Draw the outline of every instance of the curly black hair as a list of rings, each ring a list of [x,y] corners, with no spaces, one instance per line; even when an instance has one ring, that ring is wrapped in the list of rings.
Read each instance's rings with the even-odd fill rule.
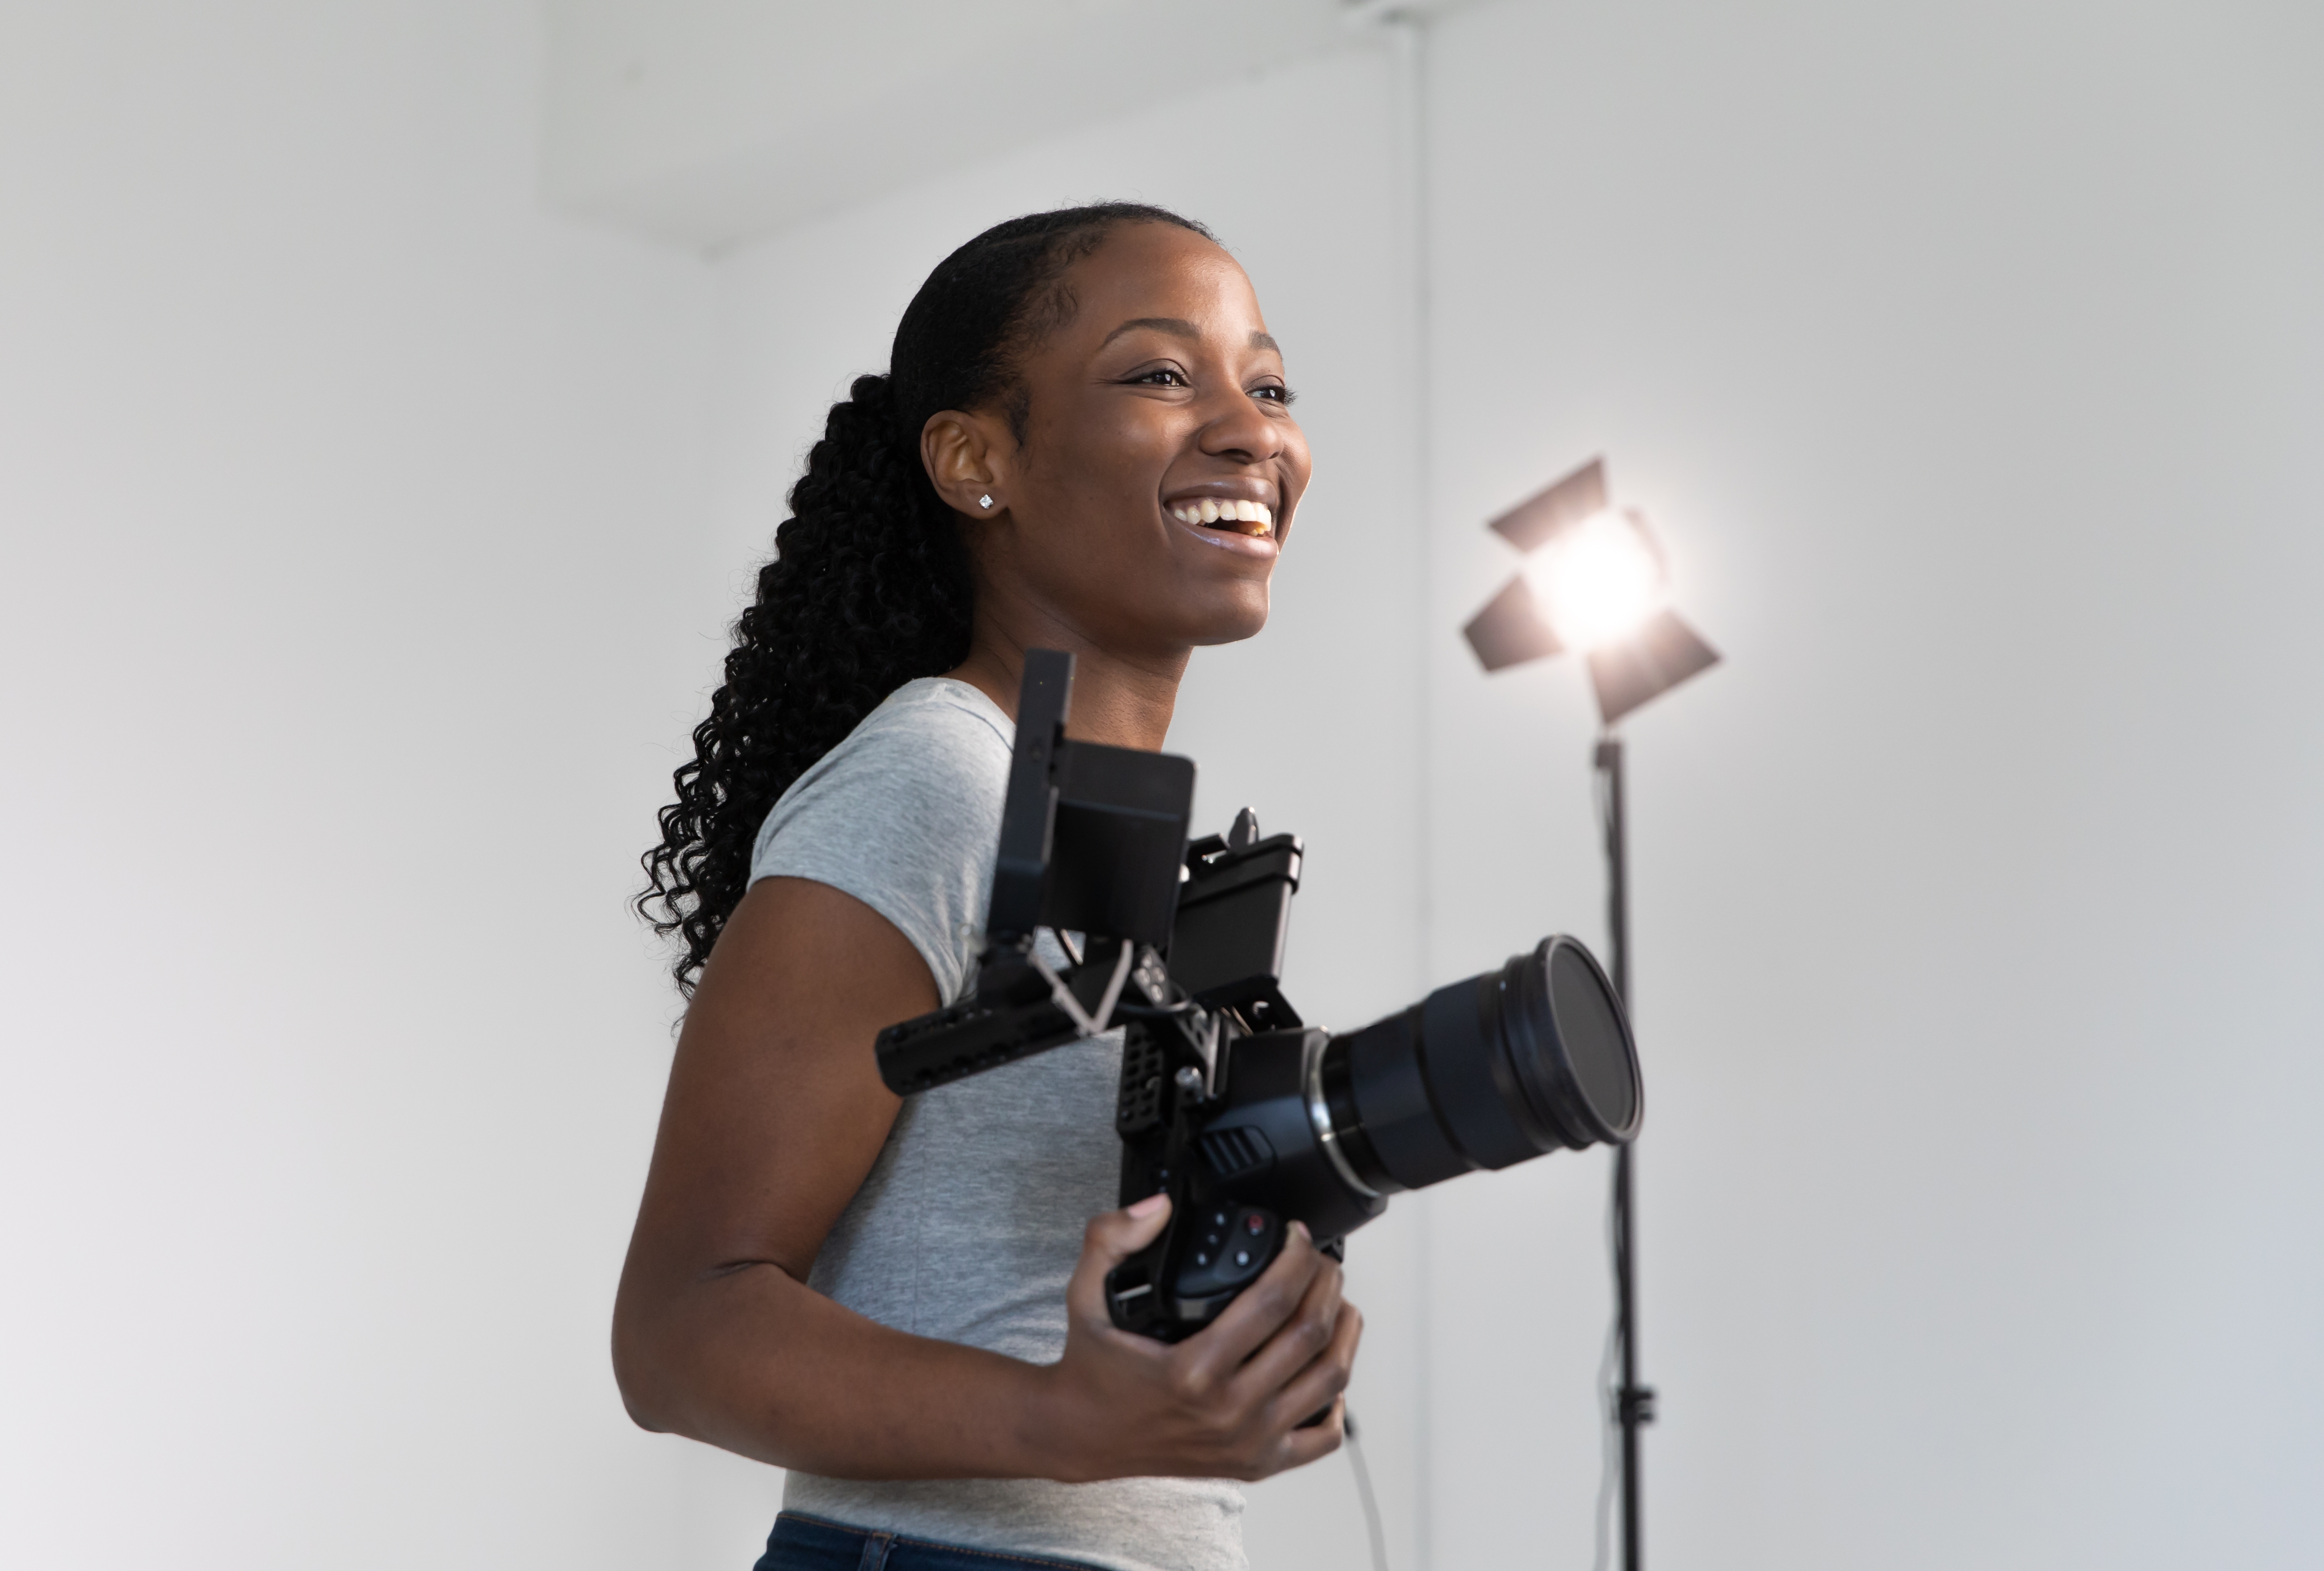
[[[767,813],[793,782],[904,682],[956,669],[968,654],[973,608],[973,580],[957,517],[935,492],[918,453],[926,421],[941,410],[999,410],[1021,441],[1028,414],[1019,371],[1023,352],[1072,316],[1075,304],[1065,273],[1120,224],[1162,222],[1213,237],[1202,224],[1143,204],[1103,203],[1019,217],[989,228],[939,263],[903,313],[891,347],[890,373],[857,377],[848,400],[833,406],[775,536],[775,556],[758,574],[754,603],[742,614],[708,716],[692,733],[696,755],[674,772],[676,801],[659,810],[660,841],[641,858],[650,882],[635,905],[658,933],[684,942],[672,975],[687,995],[747,884],[754,840]]]

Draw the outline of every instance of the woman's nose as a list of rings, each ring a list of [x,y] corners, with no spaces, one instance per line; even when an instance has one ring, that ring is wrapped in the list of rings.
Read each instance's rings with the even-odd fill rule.
[[[1231,387],[1216,397],[1216,409],[1204,427],[1200,445],[1204,454],[1247,463],[1265,462],[1279,455],[1285,442],[1279,421],[1262,411],[1249,394],[1239,387]]]

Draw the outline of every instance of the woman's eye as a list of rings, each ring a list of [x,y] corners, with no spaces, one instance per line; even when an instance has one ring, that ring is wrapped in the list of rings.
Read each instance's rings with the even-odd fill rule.
[[[1286,407],[1295,402],[1296,395],[1286,386],[1277,384],[1264,384],[1251,390],[1251,396],[1258,399],[1271,401]]]
[[[1191,384],[1185,374],[1177,368],[1166,366],[1153,369],[1135,375],[1130,379],[1133,384],[1168,386],[1186,386]]]

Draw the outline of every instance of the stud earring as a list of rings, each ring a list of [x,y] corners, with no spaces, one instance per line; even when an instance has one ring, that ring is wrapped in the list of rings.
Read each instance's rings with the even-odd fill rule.
[[[993,506],[993,500],[989,494],[982,494],[979,500],[981,507],[989,510]]]

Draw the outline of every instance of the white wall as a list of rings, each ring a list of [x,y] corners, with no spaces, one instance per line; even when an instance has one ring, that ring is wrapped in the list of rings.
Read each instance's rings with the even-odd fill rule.
[[[9,890],[0,927],[0,1562],[14,1567],[664,1566],[680,1562],[693,1459],[626,1425],[604,1353],[610,1301],[667,1058],[669,995],[622,903],[694,704],[701,659],[690,633],[715,589],[702,527],[709,285],[702,265],[547,216],[535,195],[536,18],[530,5],[101,5],[0,10],[0,855]]]
[[[1398,251],[1389,63],[1359,55],[1189,96],[703,264],[546,217],[536,197],[537,18],[528,7],[51,6],[0,15],[0,778],[11,893],[0,938],[0,1559],[11,1564],[742,1566],[766,1527],[772,1473],[625,1427],[604,1368],[604,1320],[666,1060],[669,997],[620,904],[653,808],[815,422],[944,250],[1005,214],[1090,196],[1148,197],[1207,218],[1248,263],[1291,361],[1320,467],[1265,638],[1198,660],[1173,743],[1202,762],[1206,818],[1246,801],[1310,841],[1292,980],[1314,1015],[1352,1025],[1559,928],[1599,934],[1583,684],[1564,661],[1486,679],[1454,631],[1510,567],[1481,520],[1596,450],[1674,543],[1684,605],[1729,660],[1630,724],[1649,1135],[1642,1150],[1650,1525],[1655,1563],[1799,1567],[2312,1563],[2320,1542],[2324,1160],[2302,1126],[2324,1079],[2314,952],[2324,933],[2318,419],[2324,411],[2324,137],[2312,16],[2255,5],[1866,8],[1797,0],[1780,5],[1505,4],[1432,30],[1430,375],[1415,388]],[[1602,1162],[1568,1156],[1402,1201],[1351,1261],[1373,1329],[1359,1381],[1400,1567],[1582,1563],[1596,1476]],[[1337,1460],[1257,1491],[1250,1536],[1262,1568],[1360,1564],[1351,1491]]]
[[[1453,975],[1553,925],[1598,932],[1582,677],[1561,664],[1484,679],[1452,631],[1507,575],[1508,554],[1479,522],[1593,451],[1674,542],[1683,604],[1729,661],[1631,721],[1638,1007],[1651,1086],[1641,1164],[1646,1370],[1665,1398],[1647,1443],[1648,1550],[1658,1564],[1776,1567],[2313,1566],[2322,1553],[2324,1157],[2310,1128],[2324,1080],[2324,32],[2312,7],[2047,5],[1510,5],[1447,22],[1435,37],[1430,824],[1434,975]],[[1562,1400],[1596,1354],[1603,1298],[1569,1273],[1599,1257],[1598,1193],[1558,1160],[1430,1197],[1434,1565],[1582,1564],[1594,1437]]]

